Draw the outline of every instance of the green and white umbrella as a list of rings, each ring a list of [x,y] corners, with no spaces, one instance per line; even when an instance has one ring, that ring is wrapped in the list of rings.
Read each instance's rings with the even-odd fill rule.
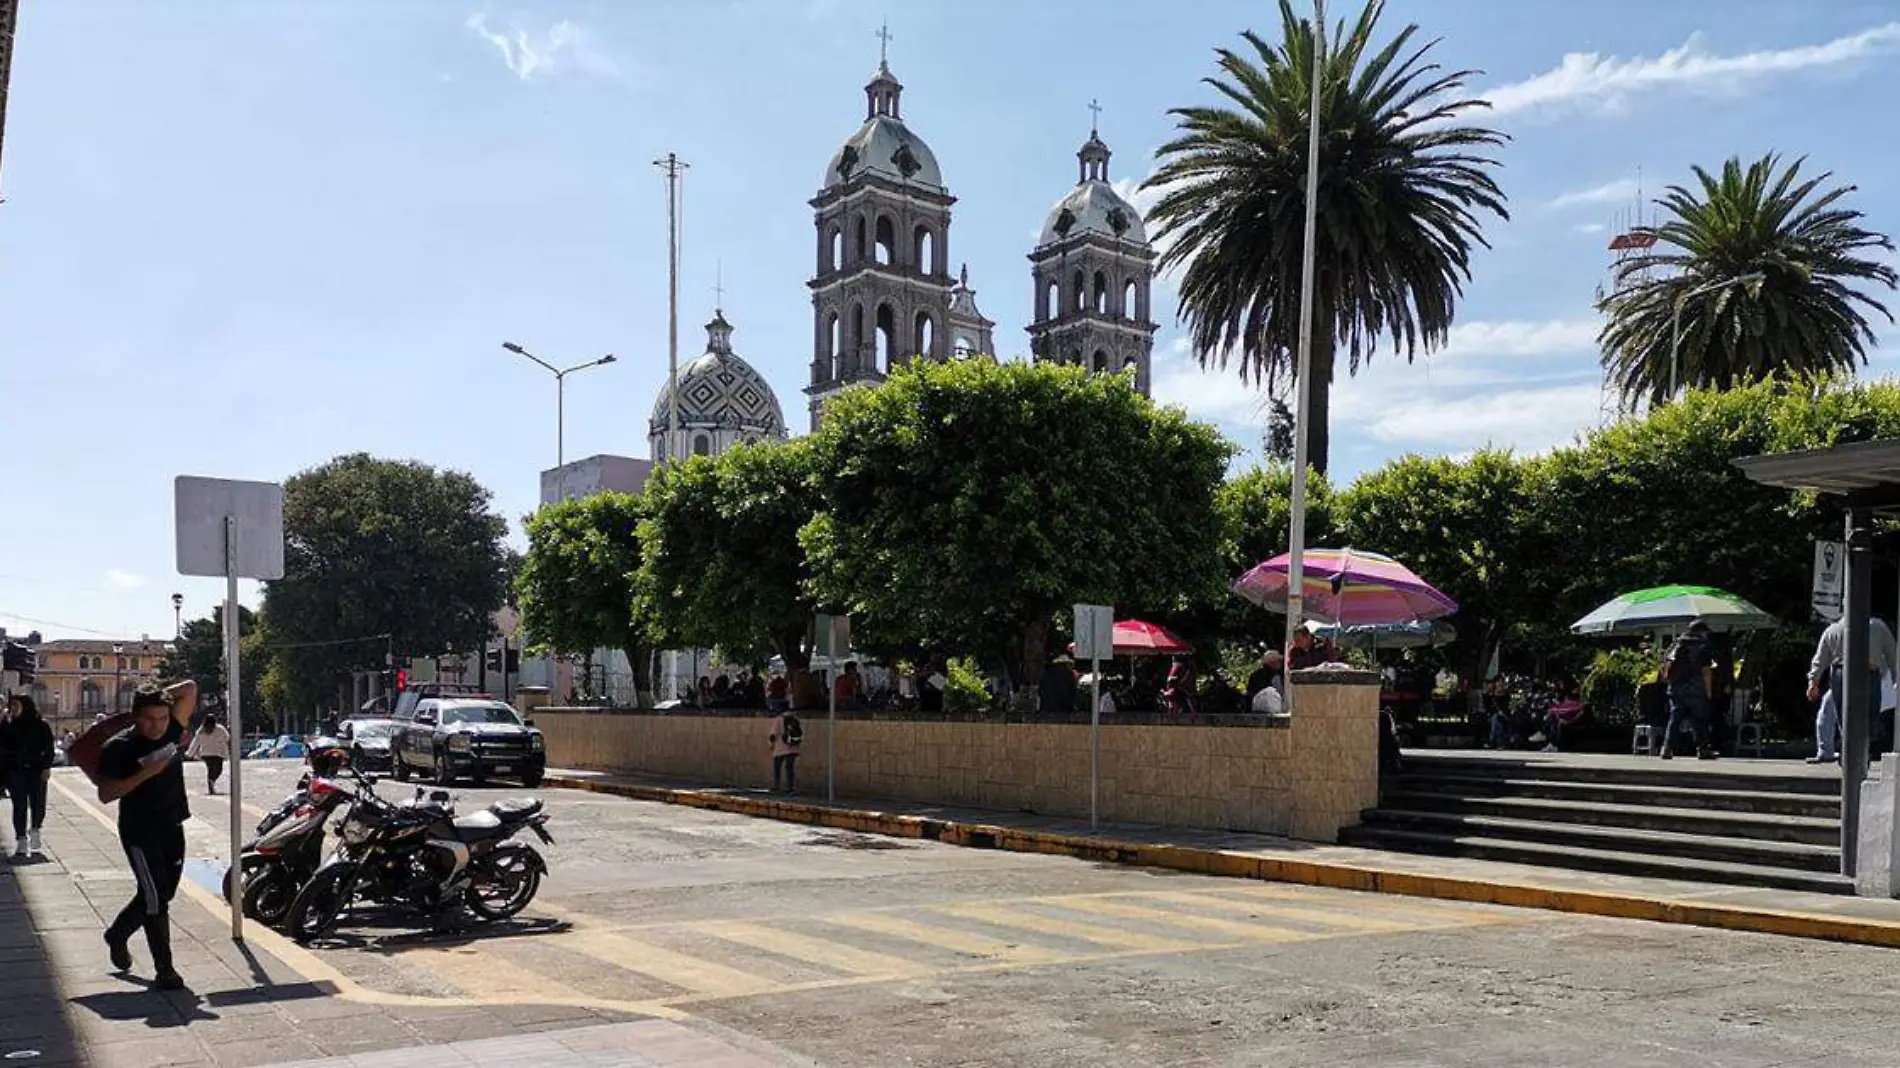
[[[1581,635],[1653,634],[1681,630],[1700,618],[1716,632],[1766,629],[1777,625],[1774,618],[1744,598],[1713,587],[1688,585],[1668,585],[1623,594],[1599,607],[1572,625],[1571,632]]]

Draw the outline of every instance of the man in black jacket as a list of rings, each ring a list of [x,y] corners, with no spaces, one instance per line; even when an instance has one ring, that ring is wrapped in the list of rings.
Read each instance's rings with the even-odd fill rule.
[[[55,736],[49,724],[41,717],[35,701],[28,695],[16,695],[8,699],[10,718],[0,728],[0,773],[4,775],[12,802],[12,823],[15,840],[14,858],[24,859],[42,852],[41,831],[44,822],[48,784],[55,757]]]
[[[183,825],[190,815],[183,774],[182,743],[197,702],[197,684],[185,680],[161,691],[142,687],[131,702],[135,723],[106,741],[99,760],[98,797],[102,803],[119,802],[118,819],[120,840],[136,879],[137,891],[104,934],[114,968],[128,971],[133,963],[128,944],[133,933],[142,927],[152,956],[158,989],[180,989],[185,985],[173,966],[170,943],[168,907],[181,878],[185,855]]]

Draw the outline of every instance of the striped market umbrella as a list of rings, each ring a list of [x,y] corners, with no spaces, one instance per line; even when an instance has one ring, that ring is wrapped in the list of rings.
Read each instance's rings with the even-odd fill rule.
[[[1341,626],[1393,624],[1435,619],[1457,612],[1458,603],[1389,556],[1361,550],[1315,548],[1303,553],[1303,614]],[[1233,592],[1269,610],[1287,612],[1290,555],[1283,554],[1261,563],[1238,578],[1232,585]]]
[[[1740,631],[1766,629],[1777,624],[1774,618],[1744,598],[1713,587],[1690,585],[1668,585],[1621,594],[1572,624],[1571,632],[1581,635],[1653,634],[1681,629],[1700,618],[1713,631]]]
[[[1443,620],[1338,627],[1320,620],[1309,620],[1303,625],[1317,638],[1343,646],[1368,646],[1374,649],[1402,649],[1444,646],[1456,640],[1456,629]]]

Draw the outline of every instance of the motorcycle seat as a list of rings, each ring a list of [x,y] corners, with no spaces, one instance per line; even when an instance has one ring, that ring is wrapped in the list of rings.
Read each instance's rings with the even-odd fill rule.
[[[457,831],[467,833],[472,832],[478,835],[485,832],[495,831],[502,826],[502,820],[491,811],[486,810],[454,818],[453,825]]]
[[[492,804],[487,811],[503,821],[517,822],[531,818],[541,812],[544,806],[541,800],[534,798],[518,798],[499,801]]]

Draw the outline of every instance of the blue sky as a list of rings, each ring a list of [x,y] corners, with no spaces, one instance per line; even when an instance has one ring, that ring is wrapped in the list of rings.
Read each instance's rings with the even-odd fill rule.
[[[216,581],[178,579],[172,562],[171,479],[180,472],[277,481],[346,450],[415,458],[472,472],[513,520],[534,506],[538,471],[554,460],[553,383],[498,344],[512,339],[562,363],[614,352],[620,362],[570,380],[566,455],[646,454],[644,420],[666,372],[664,192],[651,160],[672,150],[687,160],[682,352],[698,352],[720,262],[736,347],[774,383],[797,431],[811,347],[812,196],[831,153],[858,125],[885,18],[908,123],[933,146],[956,197],[950,259],[966,261],[1005,356],[1026,352],[1031,237],[1071,182],[1095,97],[1117,178],[1138,183],[1170,129],[1168,106],[1205,101],[1213,51],[1248,26],[1277,33],[1271,3],[1008,0],[672,0],[482,3],[459,0],[23,0],[0,180],[0,420],[10,512],[0,524],[0,626],[62,633],[169,634],[174,589],[201,615],[220,594]],[[1334,471],[1345,478],[1402,452],[1462,452],[1490,442],[1538,451],[1599,420],[1592,295],[1607,273],[1606,233],[1645,194],[1728,157],[1780,150],[1860,186],[1854,202],[1878,229],[1900,231],[1900,166],[1890,102],[1900,98],[1900,0],[1797,5],[1771,0],[1503,4],[1489,0],[1392,0],[1388,28],[1419,21],[1445,64],[1483,69],[1473,85],[1495,102],[1512,221],[1492,227],[1449,349],[1412,367],[1384,357],[1335,393]],[[1227,373],[1198,371],[1163,313],[1155,392],[1256,446],[1259,402]]]

